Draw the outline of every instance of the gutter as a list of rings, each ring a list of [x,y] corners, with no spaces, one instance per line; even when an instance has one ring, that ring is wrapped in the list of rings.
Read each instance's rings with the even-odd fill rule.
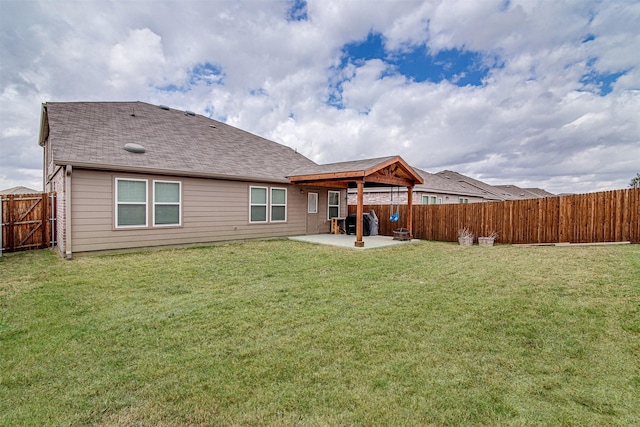
[[[65,258],[70,260],[72,257],[72,249],[71,226],[72,222],[71,219],[72,215],[71,210],[72,203],[71,188],[71,180],[73,169],[71,165],[66,166],[65,181],[65,244]]]

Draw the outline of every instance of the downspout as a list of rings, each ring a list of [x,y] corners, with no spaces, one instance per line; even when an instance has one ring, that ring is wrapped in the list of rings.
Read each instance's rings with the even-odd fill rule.
[[[72,253],[71,226],[72,220],[71,207],[72,203],[71,188],[72,166],[67,164],[66,168],[65,185],[65,253],[66,251],[65,258],[68,259],[72,259]]]
[[[4,233],[3,214],[3,208],[2,195],[0,195],[0,257],[2,257],[3,248],[4,236],[3,231]]]
[[[357,182],[357,205],[356,232],[356,236],[355,247],[364,247],[363,234],[363,198],[364,180]]]
[[[50,244],[52,249],[55,247],[56,243],[55,232],[56,234],[56,223],[57,219],[55,213],[55,202],[56,202],[54,193],[50,191],[49,195],[50,199],[50,216],[49,216],[51,231],[51,240]]]

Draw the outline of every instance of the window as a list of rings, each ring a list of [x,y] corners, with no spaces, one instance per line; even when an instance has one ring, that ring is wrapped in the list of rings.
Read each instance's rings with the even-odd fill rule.
[[[154,226],[181,225],[181,182],[158,181],[154,181],[153,195],[154,199],[153,222]]]
[[[267,222],[267,187],[250,187],[250,222]]]
[[[436,204],[436,196],[429,196],[423,195],[422,198],[423,204]]]
[[[465,204],[469,202],[469,199],[467,198],[459,198],[459,203],[463,203]]]
[[[308,193],[308,209],[307,213],[314,214],[318,213],[318,193]]]
[[[116,205],[116,227],[147,227],[147,180],[127,179],[122,179],[116,178],[116,189],[115,193]]]
[[[328,218],[330,219],[335,217],[339,217],[340,213],[340,192],[336,191],[328,191]]]
[[[273,222],[286,222],[286,202],[287,194],[286,189],[282,188],[271,188],[271,215],[270,220]]]

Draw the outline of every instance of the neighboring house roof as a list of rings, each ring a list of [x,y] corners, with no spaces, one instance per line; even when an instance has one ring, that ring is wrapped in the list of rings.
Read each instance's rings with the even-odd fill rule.
[[[476,188],[465,183],[445,178],[439,175],[430,173],[420,169],[414,168],[422,177],[424,179],[424,183],[415,187],[413,191],[417,191],[463,195],[477,197],[484,197],[484,193]]]
[[[498,185],[493,187],[495,187],[509,194],[514,199],[529,199],[542,198],[546,197],[553,196],[552,194],[540,189],[529,189],[521,188],[517,186],[513,185]]]
[[[552,197],[556,196],[556,195],[547,191],[543,189],[537,188],[525,188],[523,189],[537,195],[539,197]]]
[[[473,186],[482,192],[484,198],[491,200],[516,200],[538,198],[554,196],[553,194],[541,189],[524,189],[514,185],[502,185],[494,186],[453,171],[443,170],[436,174],[446,179]]]
[[[0,190],[0,195],[26,194],[29,194],[39,193],[43,192],[39,190],[35,190],[27,187],[21,186],[18,186],[3,190]]]
[[[485,199],[492,200],[507,200],[511,199],[509,195],[505,195],[503,191],[481,181],[469,177],[453,171],[443,170],[435,174],[449,180],[465,183],[475,188],[480,191]]]
[[[287,176],[295,169],[317,166],[314,162],[290,148],[218,121],[194,113],[161,107],[142,102],[49,102],[44,104],[40,141],[43,146],[48,137],[51,144],[53,162],[58,165],[69,165],[86,168],[233,179],[288,182]],[[135,153],[125,150],[126,144],[137,144],[144,147],[144,153]]]

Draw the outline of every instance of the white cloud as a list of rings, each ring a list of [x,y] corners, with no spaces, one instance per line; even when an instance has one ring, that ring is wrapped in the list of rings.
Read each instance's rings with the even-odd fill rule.
[[[623,188],[640,169],[640,125],[636,117],[640,107],[640,59],[636,53],[639,42],[640,4],[631,2],[465,1],[346,2],[337,0],[308,1],[308,21],[286,21],[287,2],[255,1],[223,2],[182,1],[26,2],[4,1],[2,6],[0,44],[2,58],[0,78],[0,188],[18,185],[33,186],[33,177],[24,171],[39,171],[42,153],[37,143],[41,102],[75,100],[139,100],[213,115],[239,127],[292,146],[319,163],[400,154],[413,165],[432,171],[447,168],[499,183],[542,187],[554,192]],[[453,48],[477,51],[488,58],[491,68],[483,86],[459,87],[449,81],[416,83],[394,73],[381,59],[339,68],[344,44],[365,40],[370,31],[381,32],[386,48],[398,50],[423,46],[433,52]],[[598,87],[580,81],[589,72],[604,75],[623,72],[606,96],[600,96]],[[207,63],[220,72],[212,79],[190,80],[190,70]],[[341,106],[326,104],[341,82]]]
[[[115,45],[111,50],[109,62],[110,78],[108,83],[118,89],[129,86],[137,86],[160,83],[165,74],[164,67],[167,61],[164,56],[161,37],[146,28],[142,29],[130,30],[126,40]]]

